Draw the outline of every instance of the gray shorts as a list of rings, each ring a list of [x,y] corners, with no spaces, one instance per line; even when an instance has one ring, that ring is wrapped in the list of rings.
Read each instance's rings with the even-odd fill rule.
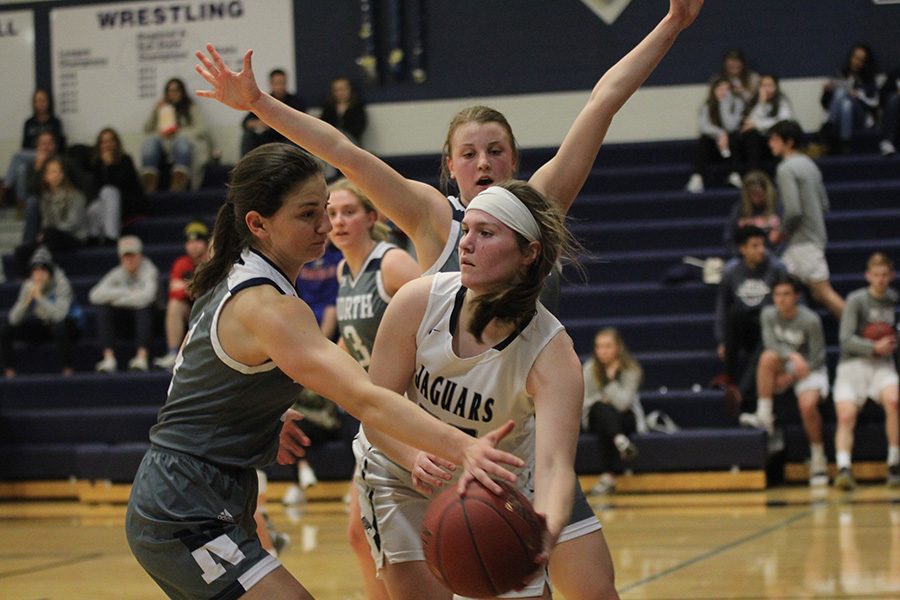
[[[136,474],[126,515],[126,535],[132,551],[141,565],[170,598],[228,600],[239,598],[266,575],[280,566],[279,561],[262,548],[256,530],[254,515],[257,498],[257,476],[254,469],[223,468],[184,454],[153,446],[148,450]]]

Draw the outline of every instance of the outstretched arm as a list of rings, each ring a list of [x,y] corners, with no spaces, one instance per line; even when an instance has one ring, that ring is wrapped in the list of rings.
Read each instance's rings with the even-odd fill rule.
[[[421,263],[427,269],[441,252],[450,230],[450,207],[445,197],[436,189],[426,184],[405,178],[379,158],[358,146],[332,125],[293,108],[262,92],[257,85],[252,69],[252,49],[244,54],[242,71],[236,72],[227,66],[212,44],[206,45],[209,56],[198,50],[195,54],[201,64],[196,66],[196,70],[214,89],[197,91],[198,96],[217,100],[236,110],[253,112],[266,124],[311,153],[338,169],[361,189],[383,213],[413,240]]]
[[[625,103],[650,75],[674,43],[679,33],[696,19],[704,0],[670,0],[670,9],[665,18],[634,48],[604,74],[595,86],[587,103],[573,123],[555,156],[538,170],[530,179],[531,184],[558,203],[563,212],[567,212],[581,189],[590,171],[614,116]]]

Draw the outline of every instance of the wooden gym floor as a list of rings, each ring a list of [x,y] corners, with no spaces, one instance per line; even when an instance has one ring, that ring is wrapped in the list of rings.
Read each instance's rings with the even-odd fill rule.
[[[618,587],[623,600],[662,599],[862,598],[871,599],[900,598],[900,491],[887,489],[883,483],[870,483],[848,494],[829,489],[814,491],[800,484],[763,491],[649,494],[624,494],[591,500],[604,525],[616,567]],[[130,555],[122,529],[124,506],[120,503],[94,503],[74,500],[0,501],[0,598],[7,600],[55,600],[154,599],[164,597]],[[295,511],[270,500],[268,509],[277,526],[293,540],[281,560],[321,600],[362,599],[355,563],[345,541],[346,512],[341,499],[345,484],[319,484],[308,502]],[[581,481],[587,487],[594,483],[587,477]],[[274,485],[273,498],[283,489]]]

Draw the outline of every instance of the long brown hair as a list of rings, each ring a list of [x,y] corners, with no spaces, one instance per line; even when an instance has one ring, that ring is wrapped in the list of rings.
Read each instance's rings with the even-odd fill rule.
[[[197,298],[210,290],[225,278],[245,247],[254,245],[254,238],[246,226],[245,217],[249,211],[255,211],[268,218],[280,209],[286,196],[298,186],[303,184],[313,177],[322,175],[320,164],[313,156],[295,146],[282,143],[270,143],[258,147],[245,155],[231,171],[226,200],[218,212],[212,236],[211,259],[198,269],[188,291]]]
[[[639,374],[639,382],[642,378],[642,369],[640,365],[633,357],[629,351],[619,330],[613,327],[608,327],[600,330],[595,334],[595,341],[602,336],[607,336],[612,337],[618,349],[619,368],[616,372],[613,378],[617,377],[620,373],[630,370],[636,370]],[[592,370],[595,381],[601,390],[613,380],[608,375],[605,366],[600,363],[597,359],[595,353],[592,353]]]
[[[468,329],[480,343],[486,326],[495,318],[504,322],[518,324],[535,313],[537,301],[546,278],[558,260],[562,257],[573,259],[582,248],[571,236],[565,226],[564,218],[556,205],[547,201],[538,191],[525,181],[511,180],[499,185],[513,193],[531,212],[540,229],[540,253],[537,259],[529,265],[521,280],[501,291],[480,296],[474,302],[474,313]],[[515,232],[520,251],[524,251],[529,242],[520,234]]]
[[[497,110],[486,106],[478,105],[464,108],[452,118],[442,150],[440,178],[441,189],[446,193],[450,192],[451,180],[447,159],[452,156],[452,136],[460,126],[472,122],[481,124],[496,123],[502,127],[508,135],[513,155],[513,173],[517,169],[519,157],[518,146],[510,125],[505,116]]]

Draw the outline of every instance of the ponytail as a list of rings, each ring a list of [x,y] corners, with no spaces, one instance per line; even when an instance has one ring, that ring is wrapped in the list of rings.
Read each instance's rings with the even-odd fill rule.
[[[214,231],[209,250],[210,260],[199,267],[188,287],[191,297],[198,298],[215,286],[226,277],[233,264],[237,261],[243,249],[241,237],[236,230],[234,205],[230,202],[225,202],[218,211],[214,227]]]

